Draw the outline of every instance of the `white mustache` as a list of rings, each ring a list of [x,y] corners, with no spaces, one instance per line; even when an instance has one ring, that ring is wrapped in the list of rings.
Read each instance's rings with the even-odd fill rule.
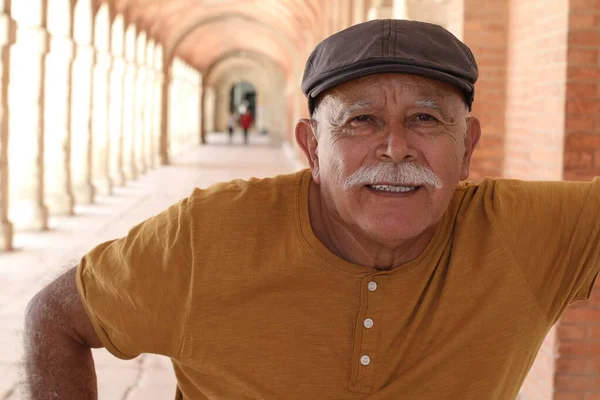
[[[441,189],[443,185],[440,177],[433,172],[430,168],[414,163],[404,163],[400,164],[388,162],[388,163],[375,164],[361,167],[351,175],[344,180],[343,185],[345,191],[352,187],[373,184],[385,184],[397,186],[429,186],[437,189]]]

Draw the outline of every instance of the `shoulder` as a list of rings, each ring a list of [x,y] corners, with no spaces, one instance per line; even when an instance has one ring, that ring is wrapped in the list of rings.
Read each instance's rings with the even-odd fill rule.
[[[503,179],[485,178],[476,183],[468,181],[459,183],[457,191],[467,195],[494,198],[504,197],[522,200],[524,199],[517,196],[545,196],[567,195],[570,199],[575,195],[586,195],[590,193],[600,192],[600,178],[597,178],[592,181],[529,181],[514,179]]]
[[[455,191],[454,201],[461,204],[459,213],[470,213],[477,210],[486,214],[519,216],[520,215],[542,215],[548,212],[555,212],[566,209],[576,210],[594,198],[600,199],[600,179],[584,182],[560,181],[528,181],[513,179],[496,179],[486,178],[478,182],[461,182]]]
[[[282,205],[292,202],[298,195],[302,179],[306,171],[302,170],[294,173],[265,178],[236,179],[231,181],[218,183],[206,188],[196,188],[189,198],[190,206],[196,213],[204,214],[218,212],[230,212],[240,208],[250,213],[262,210],[271,209],[276,205]]]

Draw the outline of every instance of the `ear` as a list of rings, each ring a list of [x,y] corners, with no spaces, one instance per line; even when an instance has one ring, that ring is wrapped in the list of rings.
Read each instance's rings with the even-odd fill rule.
[[[460,179],[465,181],[468,177],[470,172],[470,166],[471,158],[475,148],[480,140],[481,134],[481,124],[479,119],[475,117],[467,117],[467,128],[464,141],[465,148],[465,152],[463,157],[461,174]]]
[[[316,121],[304,118],[298,121],[296,125],[295,134],[296,140],[305,155],[312,173],[313,179],[316,183],[320,183],[319,176],[318,142],[316,131]]]

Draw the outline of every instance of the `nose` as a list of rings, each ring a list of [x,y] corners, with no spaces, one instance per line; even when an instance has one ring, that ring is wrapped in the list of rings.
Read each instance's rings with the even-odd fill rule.
[[[407,130],[399,124],[391,126],[385,138],[385,143],[382,143],[382,145],[378,151],[378,158],[388,162],[394,162],[398,163],[415,161],[417,158],[417,152],[410,144],[407,135]]]

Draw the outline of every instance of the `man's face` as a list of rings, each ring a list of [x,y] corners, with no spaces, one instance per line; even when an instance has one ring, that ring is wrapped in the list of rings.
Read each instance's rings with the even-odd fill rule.
[[[322,97],[312,123],[317,132],[316,139],[308,140],[306,152],[311,164],[314,181],[318,184],[327,212],[353,232],[381,243],[391,244],[416,237],[438,222],[446,210],[459,180],[467,178],[471,153],[479,137],[479,122],[469,118],[461,92],[449,84],[411,75],[397,74],[380,74],[354,80],[333,88]]]

